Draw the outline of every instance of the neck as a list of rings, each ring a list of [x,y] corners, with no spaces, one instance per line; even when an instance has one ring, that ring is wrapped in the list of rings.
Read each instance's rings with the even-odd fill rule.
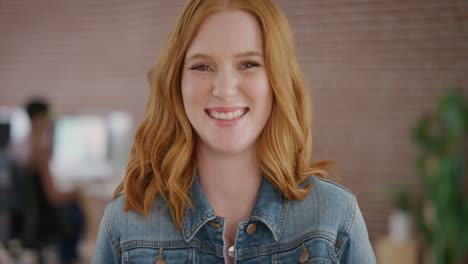
[[[240,218],[236,220],[242,220],[248,217],[255,203],[262,178],[257,155],[257,151],[255,147],[246,150],[241,153],[231,154],[222,154],[200,144],[196,149],[197,166],[200,184],[216,214],[228,218]]]

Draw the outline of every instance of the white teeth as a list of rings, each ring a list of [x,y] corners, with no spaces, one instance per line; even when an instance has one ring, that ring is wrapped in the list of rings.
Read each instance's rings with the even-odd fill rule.
[[[217,119],[226,120],[231,120],[236,119],[243,115],[245,113],[243,109],[238,109],[240,110],[232,111],[234,112],[221,113],[214,111],[208,111],[209,115]]]

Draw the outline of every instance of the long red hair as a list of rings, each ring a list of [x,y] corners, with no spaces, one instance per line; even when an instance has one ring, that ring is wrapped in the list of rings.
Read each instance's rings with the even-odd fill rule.
[[[185,6],[166,42],[158,61],[148,74],[151,89],[145,117],[137,130],[129,161],[125,178],[116,190],[114,196],[124,192],[125,210],[136,210],[144,215],[148,214],[152,203],[158,195],[167,201],[174,224],[180,228],[186,206],[191,206],[189,190],[193,182],[196,165],[194,151],[196,143],[196,135],[185,113],[180,88],[181,72],[185,54],[204,18],[217,11],[225,9],[240,9],[251,13],[257,18],[263,32],[264,43],[265,65],[273,93],[273,103],[270,117],[259,138],[258,151],[261,170],[266,178],[288,199],[295,200],[305,198],[310,190],[310,185],[303,189],[298,187],[309,175],[314,174],[320,177],[326,177],[332,161],[323,161],[311,164],[310,159],[312,146],[311,127],[311,118],[308,89],[295,55],[293,36],[286,18],[280,9],[271,0],[190,0]]]

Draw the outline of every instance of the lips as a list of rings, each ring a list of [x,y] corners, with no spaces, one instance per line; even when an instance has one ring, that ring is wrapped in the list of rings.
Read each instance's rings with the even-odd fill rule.
[[[236,120],[240,118],[246,114],[249,110],[249,108],[247,107],[216,107],[212,108],[208,108],[204,111],[211,117],[218,120],[230,121],[231,120]]]

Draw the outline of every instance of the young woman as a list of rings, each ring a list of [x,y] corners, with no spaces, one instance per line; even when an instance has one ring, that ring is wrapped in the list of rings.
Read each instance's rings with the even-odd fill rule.
[[[369,241],[365,224],[355,198],[349,191],[325,179],[330,162],[310,163],[311,143],[308,89],[296,59],[292,34],[284,15],[270,0],[192,0],[186,4],[158,62],[149,73],[151,88],[146,117],[137,131],[125,179],[116,191],[115,199],[108,204],[101,225],[93,263],[257,263],[375,263],[375,258]]]

